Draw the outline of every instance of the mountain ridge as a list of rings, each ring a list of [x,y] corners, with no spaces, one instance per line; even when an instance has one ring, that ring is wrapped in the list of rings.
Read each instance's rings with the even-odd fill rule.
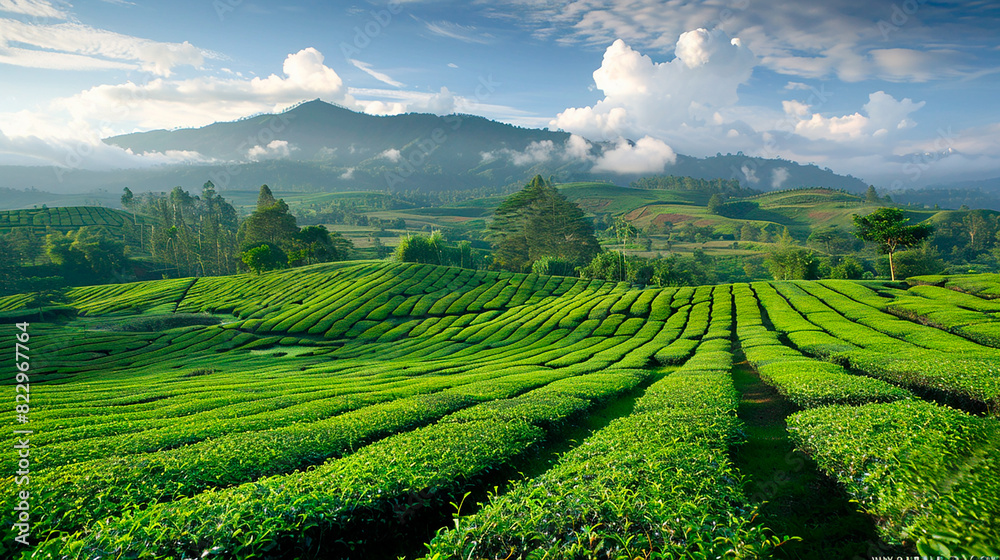
[[[678,154],[675,162],[657,171],[618,173],[594,167],[606,153],[623,147],[620,143],[586,141],[570,145],[570,132],[527,128],[466,114],[436,115],[424,113],[378,116],[359,113],[319,100],[311,100],[277,113],[262,114],[228,122],[219,122],[196,128],[162,129],[108,137],[104,142],[137,153],[197,152],[203,161],[143,168],[104,171],[8,166],[0,168],[0,187],[75,192],[96,189],[168,190],[179,184],[191,189],[211,179],[220,190],[254,188],[264,183],[282,190],[328,191],[355,190],[405,190],[438,191],[505,188],[520,185],[536,173],[562,182],[604,180],[624,186],[641,177],[657,174],[689,176],[701,179],[738,179],[744,187],[766,190],[771,188],[822,187],[861,192],[868,186],[862,180],[813,165],[737,154],[724,154],[702,158]]]

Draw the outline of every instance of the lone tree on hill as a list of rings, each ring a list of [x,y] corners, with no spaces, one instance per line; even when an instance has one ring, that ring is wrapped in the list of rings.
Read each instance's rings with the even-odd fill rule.
[[[909,220],[899,208],[883,207],[866,216],[853,215],[853,220],[856,228],[855,235],[864,241],[876,244],[880,252],[888,255],[891,279],[896,280],[893,256],[896,251],[917,245],[931,234],[933,230],[932,226],[927,224],[907,225]]]
[[[540,175],[536,175],[523,189],[504,200],[496,210],[490,228],[494,233],[497,248],[495,260],[500,267],[517,272],[530,271],[533,263],[544,257],[551,257],[567,261],[576,265],[582,265],[590,261],[600,250],[593,228],[577,205],[569,201],[550,183],[545,181]]]
[[[296,218],[290,213],[287,205],[283,200],[275,199],[267,185],[263,185],[260,190],[257,208],[241,225],[238,232],[238,237],[241,241],[245,249],[255,243],[264,242],[280,248],[286,251],[292,247],[295,235],[299,232],[296,222]]]

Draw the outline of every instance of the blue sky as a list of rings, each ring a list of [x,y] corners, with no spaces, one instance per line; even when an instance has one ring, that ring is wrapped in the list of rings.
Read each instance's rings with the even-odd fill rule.
[[[593,141],[643,140],[641,149],[618,144],[631,169],[669,173],[673,154],[706,155],[735,152],[813,163],[887,187],[915,187],[933,183],[1000,176],[1000,6],[991,1],[841,0],[796,3],[774,0],[651,1],[647,0],[494,1],[408,0],[397,2],[265,2],[245,0],[124,1],[0,0],[0,163],[60,165],[87,168],[128,167],[201,159],[198,153],[132,154],[100,144],[101,137],[139,130],[203,125],[287,107],[301,100],[319,98],[376,115],[412,111],[473,113],[524,126],[566,130]],[[757,178],[765,186],[783,186],[778,178]]]

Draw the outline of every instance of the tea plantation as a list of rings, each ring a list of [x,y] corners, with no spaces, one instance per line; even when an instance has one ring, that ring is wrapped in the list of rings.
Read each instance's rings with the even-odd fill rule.
[[[0,492],[7,520],[18,505],[18,490],[30,490],[30,546],[19,544],[11,521],[1,525],[0,556],[16,558],[534,558],[818,558],[847,546],[857,554],[1000,555],[1000,304],[997,275],[921,278],[909,285],[843,281],[779,282],[653,289],[619,283],[408,264],[356,261],[311,266],[259,275],[169,280],[67,289],[58,304],[39,307],[33,294],[0,298],[0,313],[12,349],[19,323],[29,322],[30,420],[1,436],[8,451],[17,443],[16,429],[32,429],[30,484],[16,484],[16,454],[7,452]],[[745,470],[748,397],[733,383],[736,368],[744,368],[793,413],[773,419],[778,430],[830,484],[814,500],[838,494],[873,530],[868,540],[832,543],[808,534],[786,534]],[[819,531],[836,530],[837,518],[816,522]]]

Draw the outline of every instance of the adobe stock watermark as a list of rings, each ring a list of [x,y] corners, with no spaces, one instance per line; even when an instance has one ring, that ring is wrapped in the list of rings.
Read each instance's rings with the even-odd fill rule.
[[[780,148],[779,135],[781,140],[788,140],[795,132],[799,119],[793,115],[787,114],[782,118],[777,120],[771,128],[776,134],[767,133],[764,138],[764,142],[760,157],[767,158],[772,158],[780,155]],[[814,110],[823,107],[835,93],[826,90],[826,83],[821,83],[818,88],[814,86],[807,86],[810,92],[805,104]],[[751,177],[756,177],[756,172],[758,168],[756,160],[752,157],[747,157],[739,168],[731,164],[731,174],[730,179],[741,180],[741,178],[749,181]]]
[[[435,127],[428,136],[419,141],[396,160],[402,162],[396,168],[385,172],[384,177],[388,189],[400,184],[419,170],[430,156],[448,140],[448,128],[453,132],[459,130],[466,117],[458,113],[442,117],[445,126]],[[476,105],[483,102],[491,96],[502,83],[494,81],[492,74],[486,77],[479,77],[479,83],[474,90],[475,99],[466,110],[473,111]]]
[[[895,3],[891,4],[889,20],[883,19],[878,20],[876,26],[883,37],[883,40],[889,40],[890,34],[900,30],[904,26],[908,24],[913,16],[918,12],[921,6],[927,2],[927,0],[904,0],[900,6]]]
[[[919,180],[928,169],[946,157],[953,146],[956,136],[952,131],[951,126],[946,129],[937,129],[937,136],[932,147],[932,151],[911,155],[908,160],[902,167],[902,172],[908,177],[907,181],[913,183]],[[903,187],[904,181],[896,178],[889,186],[889,190],[895,190]]]
[[[148,95],[142,85],[136,85],[118,99],[111,111],[104,114],[102,119],[96,126],[98,130],[104,130],[113,129],[119,123],[126,120],[131,114],[133,105],[146,99]],[[98,148],[107,148],[99,140],[97,143],[80,140],[69,148],[63,160],[63,166],[52,167],[59,183],[63,183],[67,174],[82,168],[85,161],[95,155]]]
[[[379,37],[392,22],[394,17],[402,12],[401,0],[390,0],[385,8],[369,11],[371,18],[363,25],[354,27],[353,41],[349,43],[344,41],[340,42],[340,48],[345,60],[352,60],[371,44],[373,40]]]
[[[278,140],[277,135],[284,131],[296,117],[293,113],[287,111],[272,116],[253,134],[249,136],[236,147],[237,153],[247,154],[255,147],[266,148],[270,146],[272,142]],[[218,189],[226,189],[234,177],[241,173],[244,161],[230,161],[222,170],[209,172],[209,178]]]
[[[709,22],[706,26],[707,29],[717,28],[725,31],[726,25],[734,19],[737,13],[746,11],[750,6],[750,0],[734,0],[730,7],[724,8],[720,11],[717,18]]]

